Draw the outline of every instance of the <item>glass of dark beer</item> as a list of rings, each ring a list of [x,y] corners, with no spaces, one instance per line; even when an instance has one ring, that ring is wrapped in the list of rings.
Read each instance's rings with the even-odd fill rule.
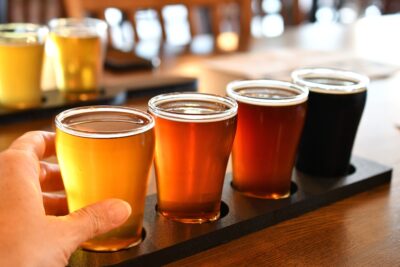
[[[157,96],[149,100],[149,112],[154,116],[156,124],[155,129],[156,137],[155,164],[158,199],[158,212],[169,219],[185,223],[200,223],[214,221],[218,219],[220,215],[221,196],[227,164],[231,151],[236,129],[237,102],[231,99],[215,95],[196,93],[171,93]]]
[[[300,69],[293,72],[291,76],[294,83],[309,89],[310,93],[306,122],[300,143],[298,155],[296,163],[296,168],[304,173],[316,176],[328,177],[343,176],[349,173],[350,169],[350,161],[353,145],[366,100],[367,94],[367,86],[370,80],[366,76],[352,72],[333,69],[319,68],[314,69]]]
[[[291,178],[297,149],[305,118],[307,103],[308,90],[290,83],[278,81],[264,80],[250,80],[248,81],[238,81],[228,84],[227,89],[228,95],[238,101],[238,123],[236,135],[233,147],[233,179],[232,184],[235,189],[246,195],[259,198],[276,199],[285,198],[290,195]]]

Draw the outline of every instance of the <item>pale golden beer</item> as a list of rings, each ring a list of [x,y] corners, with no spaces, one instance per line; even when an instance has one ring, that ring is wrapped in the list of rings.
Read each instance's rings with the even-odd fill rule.
[[[117,198],[125,200],[131,205],[132,213],[127,222],[122,226],[82,244],[82,248],[98,251],[114,251],[133,246],[140,243],[142,236],[142,224],[146,192],[150,168],[152,163],[155,140],[153,129],[154,122],[151,116],[138,110],[120,107],[97,106],[71,109],[60,113],[56,118],[56,145],[57,155],[64,184],[67,195],[69,211],[72,212],[88,205],[107,198]]]
[[[51,28],[52,54],[55,70],[56,82],[57,88],[68,96],[78,96],[84,94],[92,94],[98,92],[101,86],[104,53],[107,30],[106,22],[100,20],[87,18],[85,19],[53,19],[49,24]]]
[[[48,29],[44,26],[32,24],[14,23],[16,24],[0,24],[0,103],[3,107],[22,109],[40,106],[42,98],[40,85],[44,50],[44,44]]]

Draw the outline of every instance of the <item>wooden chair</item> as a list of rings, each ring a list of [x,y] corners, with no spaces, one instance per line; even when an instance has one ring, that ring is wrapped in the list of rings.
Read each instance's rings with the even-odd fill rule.
[[[282,5],[280,12],[280,14],[283,18],[284,24],[287,26],[295,25],[299,25],[305,21],[306,20],[306,16],[301,10],[299,0],[280,0]],[[253,5],[255,9],[254,11],[255,15],[262,16],[269,15],[263,10],[262,6],[263,4],[263,0],[254,0]]]
[[[28,22],[46,24],[49,19],[56,17],[61,17],[65,16],[64,6],[64,2],[61,0],[0,0],[0,19],[2,23],[9,22]]]
[[[139,41],[139,37],[137,33],[135,13],[139,10],[152,9],[157,12],[162,32],[162,39],[166,40],[166,33],[162,11],[163,7],[170,5],[181,4],[187,7],[188,11],[188,19],[190,27],[190,32],[192,37],[196,35],[198,30],[195,13],[197,7],[204,7],[210,11],[210,23],[213,35],[218,36],[221,31],[220,25],[221,17],[221,6],[225,4],[236,3],[240,10],[240,27],[239,32],[240,40],[245,40],[249,38],[250,34],[250,25],[252,16],[251,5],[251,0],[144,0],[142,1],[124,0],[65,0],[65,5],[68,17],[76,17],[91,16],[100,18],[104,18],[104,12],[106,8],[113,7],[122,11],[130,22],[134,30],[135,41]]]

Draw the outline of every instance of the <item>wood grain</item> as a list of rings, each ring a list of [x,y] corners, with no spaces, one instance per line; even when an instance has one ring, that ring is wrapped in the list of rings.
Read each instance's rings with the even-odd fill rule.
[[[385,80],[373,81],[369,88],[366,109],[358,133],[354,149],[355,154],[393,167],[394,171],[391,185],[381,187],[361,194],[249,235],[228,243],[173,263],[169,266],[331,266],[400,266],[400,190],[400,131],[395,124],[400,122],[400,74]],[[251,52],[260,50],[290,47],[325,50],[329,51],[346,50],[359,55],[372,57],[376,59],[387,59],[400,62],[397,39],[393,38],[399,24],[386,25],[383,32],[378,20],[374,24],[378,32],[374,33],[373,28],[368,28],[368,33],[379,35],[379,40],[374,43],[374,36],[361,34],[367,30],[357,27],[350,27],[307,25],[287,30],[283,36],[277,38],[252,40],[249,47]],[[154,79],[159,75],[179,74],[199,77],[200,91],[224,94],[224,87],[229,80],[241,78],[226,74],[212,71],[205,68],[201,57],[184,56],[180,58],[166,58],[159,69],[147,74]],[[15,138],[29,130],[52,130],[52,118],[22,123],[15,123],[0,125],[0,151],[5,149]],[[145,108],[147,98],[141,98],[128,103],[129,106]],[[121,76],[114,74],[107,74],[108,82],[118,82]],[[144,74],[122,74],[122,79],[128,80]],[[154,183],[150,192],[154,192]]]

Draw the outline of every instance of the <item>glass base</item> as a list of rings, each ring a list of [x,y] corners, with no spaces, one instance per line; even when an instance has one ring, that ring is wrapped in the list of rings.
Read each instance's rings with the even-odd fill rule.
[[[191,224],[200,224],[204,223],[211,222],[218,220],[220,216],[220,212],[204,213],[199,216],[200,215],[193,215],[191,216],[186,214],[170,212],[160,211],[157,212],[168,219],[182,223]]]
[[[242,194],[250,197],[264,199],[273,199],[275,200],[280,199],[284,199],[289,197],[290,195],[290,187],[286,193],[282,193],[272,192],[271,191],[267,192],[258,192],[242,191],[238,189],[233,185],[235,184],[231,183],[232,188]]]
[[[112,252],[130,248],[139,245],[142,241],[142,237],[138,238],[136,237],[134,238],[129,238],[125,239],[119,238],[113,238],[98,240],[95,238],[85,242],[80,245],[84,250],[103,252]]]
[[[104,92],[103,90],[99,90],[95,89],[97,90],[76,91],[72,90],[71,91],[65,90],[61,90],[61,92],[64,98],[69,101],[86,101],[95,99],[102,95]]]

